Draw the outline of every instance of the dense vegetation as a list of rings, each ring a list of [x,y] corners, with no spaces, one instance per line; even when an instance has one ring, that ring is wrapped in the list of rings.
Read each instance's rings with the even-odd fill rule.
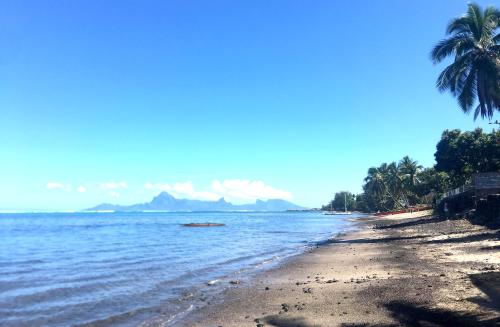
[[[452,95],[456,97],[461,108],[466,114],[474,110],[474,120],[479,116],[491,119],[495,111],[500,111],[500,36],[497,32],[500,20],[500,11],[493,7],[488,7],[484,11],[476,4],[469,4],[467,12],[463,16],[454,19],[448,24],[447,31],[448,37],[437,44],[431,52],[431,58],[436,65],[448,57],[453,57],[453,62],[442,71],[437,80],[437,88],[441,91],[449,90]],[[476,101],[478,105],[474,108]]]
[[[435,157],[436,163],[434,167],[424,168],[407,155],[398,162],[384,163],[377,167],[369,168],[363,187],[363,193],[355,195],[345,191],[337,193],[332,201],[323,207],[323,210],[344,210],[344,193],[348,199],[347,204],[348,209],[369,212],[401,209],[418,204],[434,205],[441,196],[444,191],[470,183],[474,173],[500,171],[500,130],[485,134],[480,128],[470,132],[462,132],[458,130],[445,130],[436,147]],[[474,109],[474,119],[480,116],[491,120],[495,112],[500,111],[500,34],[496,33],[500,25],[500,11],[492,6],[483,10],[476,4],[468,4],[468,11],[462,16],[454,19],[447,25],[447,37],[439,42],[431,52],[431,58],[436,65],[451,56],[454,61],[444,69],[437,79],[437,86],[440,91],[449,91],[456,97],[463,112],[468,113]]]
[[[347,209],[369,212],[386,211],[405,208],[419,204],[434,205],[444,191],[469,183],[474,173],[493,171],[500,171],[500,131],[484,132],[480,129],[469,132],[462,132],[458,130],[445,130],[442,134],[441,138],[436,147],[435,157],[436,163],[434,167],[424,168],[416,161],[407,156],[403,158],[398,162],[383,163],[377,167],[370,167],[364,180],[363,193],[356,195],[345,191],[336,193],[334,199],[322,208],[329,211],[332,206],[334,210],[344,211],[344,194],[346,195]]]
[[[441,139],[436,146],[437,150],[435,154],[436,163],[435,167],[438,172],[446,172],[449,177],[449,187],[456,187],[470,182],[472,175],[477,172],[500,171],[500,130],[489,133],[484,133],[480,128],[470,132],[462,132],[459,130],[447,130],[443,132]]]
[[[344,211],[345,207],[348,211],[352,211],[357,209],[356,204],[356,197],[353,193],[346,191],[342,191],[340,192],[335,193],[334,199],[331,201],[326,205],[322,207],[322,210],[327,210]]]

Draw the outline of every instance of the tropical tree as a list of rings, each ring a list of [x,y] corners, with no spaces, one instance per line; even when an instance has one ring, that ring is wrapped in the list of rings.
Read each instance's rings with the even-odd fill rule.
[[[473,174],[483,172],[500,171],[500,131],[493,130],[491,133],[486,133],[479,128],[473,131],[462,132],[458,129],[454,130],[445,130],[436,146],[435,158],[436,162],[435,169],[439,172],[446,172],[450,178],[450,187],[457,187],[467,183],[472,179]]]
[[[417,163],[419,162],[412,159],[408,156],[404,156],[398,164],[398,168],[402,177],[404,181],[408,186],[412,187],[416,185],[418,181],[417,175],[423,167]]]
[[[350,192],[346,191],[342,191],[340,192],[335,193],[334,197],[335,198],[326,205],[322,206],[322,210],[329,211],[329,210],[344,211],[345,208],[349,211],[356,210],[356,196]]]
[[[402,188],[405,200],[409,205],[413,205],[418,201],[418,197],[416,193],[416,187],[420,182],[419,178],[419,174],[423,167],[417,163],[419,162],[412,159],[408,156],[404,156],[400,161],[398,165],[398,169],[400,177],[402,184]]]
[[[500,111],[500,36],[497,32],[500,19],[500,12],[494,7],[488,7],[484,11],[476,4],[469,4],[467,13],[460,17],[454,19],[448,24],[447,31],[448,37],[438,42],[431,53],[431,58],[435,64],[442,62],[446,57],[454,56],[453,62],[442,71],[437,80],[437,88],[442,92],[448,90],[456,97],[462,110],[467,114],[472,110],[477,99],[479,103],[474,110],[474,120],[480,115],[483,119],[487,117],[491,119],[495,111]]]
[[[442,171],[437,171],[434,167],[422,169],[418,174],[418,183],[415,187],[415,192],[418,197],[423,198],[430,194],[432,194],[434,198],[439,198],[444,192],[450,188],[450,180],[449,176],[446,172]]]
[[[364,179],[365,183],[363,187],[366,195],[365,201],[370,204],[374,204],[376,210],[387,210],[395,208],[402,208],[409,203],[405,194],[401,176],[396,163],[393,162],[389,164],[383,163],[378,167],[371,167],[368,171],[367,177]]]
[[[369,204],[372,210],[383,210],[388,209],[386,205],[386,187],[387,189],[385,178],[385,168],[383,165],[380,167],[372,167],[368,169],[367,177],[364,180],[365,183],[363,187],[364,191],[366,195],[366,200]]]

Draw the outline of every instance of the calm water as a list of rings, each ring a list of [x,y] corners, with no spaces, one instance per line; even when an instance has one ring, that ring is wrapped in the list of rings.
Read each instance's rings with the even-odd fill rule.
[[[300,252],[315,242],[326,238],[349,227],[349,223],[341,216],[324,216],[318,213],[72,213],[40,214],[0,214],[0,326],[35,325],[61,326],[87,324],[137,325],[144,321],[160,320],[172,324],[186,311],[198,305],[216,290],[227,286],[230,279],[243,279],[256,271],[268,267],[280,259]],[[225,227],[187,228],[179,225],[183,223],[207,221],[225,223]],[[206,282],[217,279],[219,287],[208,287]]]

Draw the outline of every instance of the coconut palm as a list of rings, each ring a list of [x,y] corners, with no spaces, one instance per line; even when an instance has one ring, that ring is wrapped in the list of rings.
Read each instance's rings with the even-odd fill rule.
[[[373,202],[377,209],[389,209],[386,205],[386,186],[384,172],[380,167],[371,167],[368,171],[367,177],[364,179],[365,183],[364,188],[365,192]]]
[[[400,208],[404,206],[405,200],[401,198],[402,192],[402,185],[400,176],[395,162],[389,164],[385,163],[381,164],[379,167],[372,167],[368,170],[368,174],[365,180],[365,184],[364,188],[366,193],[372,196],[381,209],[389,209],[395,206]]]
[[[500,12],[494,7],[488,7],[484,11],[476,4],[469,4],[467,13],[460,17],[454,19],[448,24],[447,31],[448,37],[439,42],[431,52],[431,58],[435,64],[442,62],[446,57],[454,56],[454,61],[442,71],[437,80],[437,88],[441,91],[449,90],[457,99],[462,110],[467,114],[471,111],[477,99],[479,103],[474,110],[474,120],[480,115],[483,119],[487,117],[491,119],[495,111],[500,111],[500,36],[497,32],[500,19]]]
[[[420,183],[418,176],[420,172],[423,167],[416,161],[407,156],[406,156],[400,160],[398,164],[398,169],[402,184],[402,189],[403,197],[408,205],[412,205],[418,201],[418,197],[416,194],[417,185]]]
[[[417,175],[423,167],[417,163],[419,162],[408,157],[409,156],[404,156],[398,164],[398,168],[403,179],[409,188],[413,188],[418,182]]]
[[[393,201],[395,206],[401,208],[408,204],[408,199],[407,199],[404,187],[402,175],[401,175],[397,165],[394,161],[393,163],[388,164],[386,170],[386,182],[388,186],[388,194]]]

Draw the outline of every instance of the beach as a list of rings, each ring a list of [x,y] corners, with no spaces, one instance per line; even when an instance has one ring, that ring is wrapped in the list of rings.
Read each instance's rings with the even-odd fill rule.
[[[353,218],[356,229],[336,237],[301,255],[290,258],[275,268],[264,272],[249,281],[231,286],[222,294],[194,310],[180,321],[176,322],[175,326],[280,326],[284,327],[343,326],[498,326],[500,322],[500,230],[473,224],[464,219],[448,220],[433,215],[430,211],[382,217]]]

